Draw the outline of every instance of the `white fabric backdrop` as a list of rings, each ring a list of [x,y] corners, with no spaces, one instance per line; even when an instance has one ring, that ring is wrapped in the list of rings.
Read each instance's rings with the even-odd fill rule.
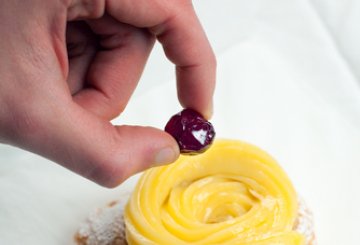
[[[299,192],[303,195],[315,214],[317,235],[320,245],[357,244],[360,197],[358,188],[360,181],[360,82],[355,78],[359,76],[359,48],[352,42],[358,37],[356,33],[359,24],[350,22],[360,16],[342,14],[341,9],[345,6],[355,13],[353,8],[360,9],[356,1],[343,1],[343,5],[335,1],[315,0],[311,1],[297,0],[221,0],[197,0],[195,6],[218,56],[218,82],[215,97],[215,112],[213,120],[218,137],[242,139],[264,148],[278,160],[289,174]],[[79,224],[93,209],[119,197],[130,190],[134,184],[136,176],[114,190],[104,189],[38,156],[7,146],[0,146],[0,244],[57,245],[72,244],[72,236]],[[163,127],[170,116],[180,109],[176,97],[173,68],[164,58],[161,48],[157,46],[150,60],[138,89],[123,115],[113,122],[117,124],[128,123]],[[336,29],[337,23],[345,18],[346,22],[342,28]],[[340,30],[346,32],[348,36],[338,34]]]
[[[340,54],[342,54],[345,60],[359,81],[360,77],[360,45],[359,47],[360,39],[360,2],[356,0],[310,0],[321,18],[329,33],[338,47]]]

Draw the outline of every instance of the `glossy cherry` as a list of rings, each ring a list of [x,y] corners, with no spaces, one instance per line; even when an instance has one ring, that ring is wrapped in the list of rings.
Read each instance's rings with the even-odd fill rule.
[[[184,110],[175,115],[171,117],[165,128],[165,131],[172,135],[177,141],[180,148],[180,152],[183,154],[187,154],[192,155],[201,153],[205,151],[209,148],[213,141],[215,137],[215,132],[212,124],[206,120],[197,112],[191,109],[184,109]]]

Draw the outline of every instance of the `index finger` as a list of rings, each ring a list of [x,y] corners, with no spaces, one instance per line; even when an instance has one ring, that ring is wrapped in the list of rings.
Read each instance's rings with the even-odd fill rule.
[[[166,0],[156,0],[152,1],[146,0],[129,1],[121,0],[109,0],[107,3],[107,11],[115,18],[123,22],[140,27],[148,28],[157,38],[163,46],[166,55],[176,66],[177,83],[179,100],[183,107],[195,109],[205,117],[210,119],[212,112],[212,99],[215,86],[216,68],[216,61],[215,56],[209,42],[192,6],[191,1],[185,0],[170,1]]]

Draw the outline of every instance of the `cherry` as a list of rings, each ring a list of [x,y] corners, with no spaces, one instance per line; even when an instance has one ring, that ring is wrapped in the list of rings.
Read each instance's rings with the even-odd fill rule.
[[[184,110],[175,115],[171,117],[165,128],[165,131],[172,135],[175,139],[180,147],[180,152],[183,154],[193,155],[205,152],[209,148],[213,141],[215,137],[215,132],[212,124],[206,120],[197,112],[191,109],[184,109]]]

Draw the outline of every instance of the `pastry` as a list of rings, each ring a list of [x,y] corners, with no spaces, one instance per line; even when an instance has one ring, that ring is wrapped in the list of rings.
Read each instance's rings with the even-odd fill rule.
[[[213,244],[233,244],[256,245],[270,244],[285,245],[316,245],[311,212],[299,198],[287,175],[272,157],[255,146],[243,142],[231,140],[216,140],[206,153],[195,156],[181,156],[174,164],[150,169],[143,174],[125,206],[121,203],[114,203],[109,207],[97,211],[82,227],[76,235],[77,243],[83,245],[113,245],[118,244],[140,245],[157,244],[161,245],[176,244],[196,244],[200,245]]]

